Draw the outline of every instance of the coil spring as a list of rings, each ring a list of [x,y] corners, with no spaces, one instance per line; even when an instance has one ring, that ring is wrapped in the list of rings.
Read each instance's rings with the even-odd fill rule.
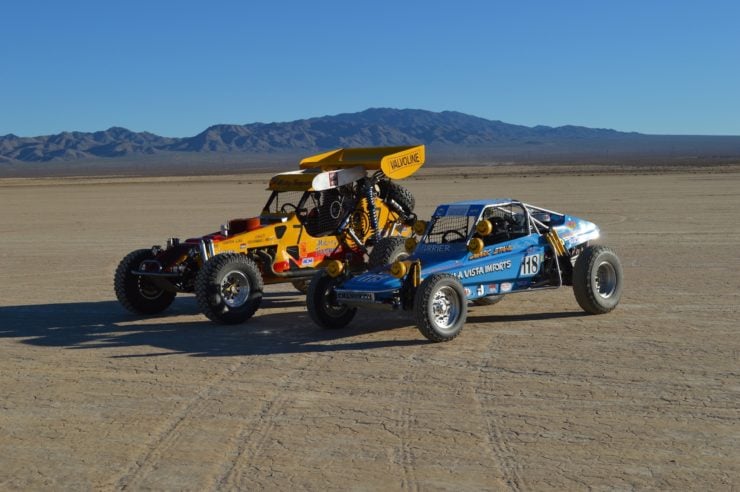
[[[373,236],[376,240],[379,239],[378,217],[377,210],[375,202],[375,198],[374,187],[371,183],[366,183],[365,190],[365,195],[364,199],[366,202],[366,206],[369,214],[370,224]]]

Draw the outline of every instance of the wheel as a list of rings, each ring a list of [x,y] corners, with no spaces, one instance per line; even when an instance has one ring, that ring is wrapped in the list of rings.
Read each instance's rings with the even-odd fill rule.
[[[426,278],[419,287],[415,295],[414,304],[415,315],[418,328],[425,337],[434,342],[442,342],[454,339],[462,330],[467,314],[467,301],[462,284],[455,276],[447,274],[435,274]]]
[[[405,242],[406,238],[394,236],[383,238],[375,244],[369,256],[368,267],[373,268],[388,265],[393,263],[408,256],[405,246]]]
[[[133,313],[142,314],[155,314],[163,311],[170,306],[177,293],[162,289],[154,284],[150,278],[132,274],[132,270],[138,269],[143,261],[154,259],[151,249],[141,249],[132,252],[123,258],[117,267],[114,278],[114,289],[117,297],[122,306]]]
[[[256,264],[246,256],[241,254],[226,253],[217,255],[208,260],[196,276],[195,287],[196,298],[203,313],[213,321],[225,324],[233,324],[242,323],[254,315],[261,303],[263,292],[263,281],[259,270]]]
[[[383,180],[378,183],[380,192],[379,195],[383,200],[390,198],[400,205],[403,210],[407,215],[413,212],[415,205],[415,199],[409,190],[398,184],[388,180]]]
[[[504,295],[494,295],[490,296],[478,298],[471,301],[472,304],[478,306],[488,306],[496,304],[503,300]]]
[[[621,262],[613,250],[605,246],[588,246],[579,255],[574,266],[573,277],[573,289],[577,301],[584,311],[593,314],[602,314],[612,311],[618,304],[621,296],[623,276]]]
[[[301,279],[297,280],[293,280],[291,283],[296,290],[301,293],[305,295],[308,291],[308,287],[310,283],[310,279]]]
[[[338,283],[337,279],[331,277],[324,272],[319,272],[312,280],[309,286],[307,297],[307,309],[310,316],[313,321],[320,326],[327,329],[337,329],[345,327],[354,317],[358,308],[351,308],[344,304],[335,303],[333,290],[334,286]]]

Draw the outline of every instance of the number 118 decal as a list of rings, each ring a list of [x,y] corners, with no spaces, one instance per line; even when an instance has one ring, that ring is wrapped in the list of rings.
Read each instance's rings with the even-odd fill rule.
[[[534,275],[539,272],[540,262],[540,255],[532,255],[524,257],[521,267],[520,276],[530,276]]]

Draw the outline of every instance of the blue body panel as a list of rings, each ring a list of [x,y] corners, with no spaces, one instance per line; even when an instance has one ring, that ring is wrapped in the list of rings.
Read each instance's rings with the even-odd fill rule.
[[[531,289],[542,271],[546,253],[551,247],[544,235],[533,230],[531,234],[485,246],[480,253],[474,254],[469,252],[464,241],[436,244],[420,243],[408,259],[413,262],[419,260],[422,266],[421,281],[432,274],[441,273],[455,275],[462,284],[469,300],[492,295],[498,295]],[[337,287],[337,292],[372,294],[365,297],[376,303],[389,303],[398,296],[403,280],[392,276],[385,266],[348,279]],[[599,229],[595,224],[569,215],[549,213],[551,226],[558,234],[569,249],[599,236]],[[466,201],[437,206],[433,217],[457,216],[480,217],[485,207],[511,203],[511,199]]]

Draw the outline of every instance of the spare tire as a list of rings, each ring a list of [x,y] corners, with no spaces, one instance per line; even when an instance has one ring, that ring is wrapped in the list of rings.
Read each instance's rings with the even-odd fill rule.
[[[408,254],[405,248],[405,237],[395,236],[381,238],[373,247],[372,251],[370,252],[368,264],[369,268],[373,268],[392,264],[396,260],[406,258]]]
[[[409,190],[400,185],[388,180],[383,180],[378,183],[379,191],[380,189],[379,195],[381,199],[386,200],[391,199],[397,203],[407,215],[411,214],[413,212],[415,205],[415,199]]]

